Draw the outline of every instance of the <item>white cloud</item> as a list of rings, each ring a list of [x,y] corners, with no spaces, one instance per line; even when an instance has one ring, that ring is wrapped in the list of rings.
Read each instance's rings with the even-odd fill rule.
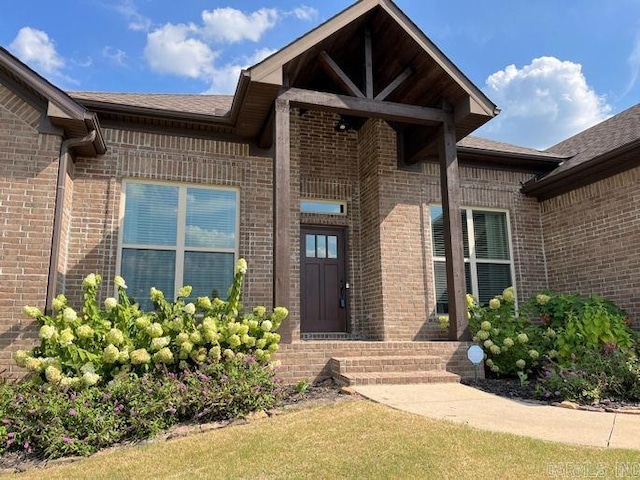
[[[226,43],[235,43],[247,40],[258,42],[264,33],[275,26],[280,16],[278,10],[274,9],[263,8],[248,14],[236,9],[228,7],[202,11],[203,28],[202,32],[204,36],[215,42]]]
[[[604,97],[599,95],[588,85],[580,64],[568,61],[562,61],[554,57],[539,57],[520,69],[513,64],[489,76],[486,82],[488,95],[502,110],[501,114],[477,133],[488,137],[512,143],[537,148],[546,148],[600,122],[608,117],[611,110]]]
[[[148,31],[150,28],[152,23],[150,19],[141,14],[138,9],[133,0],[123,0],[119,3],[113,5],[113,8],[122,15],[124,16],[129,23],[128,28],[134,31]]]
[[[204,78],[212,72],[216,53],[205,43],[195,37],[199,31],[194,24],[168,24],[155,30],[147,35],[147,44],[143,50],[150,67],[157,72],[174,74],[191,78]]]
[[[238,62],[227,64],[219,68],[214,68],[209,76],[210,86],[204,93],[209,94],[229,94],[234,92],[241,72],[242,70],[258,63],[275,52],[275,50],[265,48],[257,50],[250,56],[244,57]]]
[[[46,74],[60,74],[65,65],[65,60],[58,53],[55,48],[55,44],[44,31],[29,27],[24,27],[19,30],[17,35],[10,45],[12,52],[23,61]]]
[[[318,10],[312,7],[304,5],[302,5],[293,9],[290,13],[300,20],[308,21],[312,21],[317,19],[318,15]]]
[[[252,54],[216,65],[216,61],[222,57],[224,45],[247,41],[257,42],[284,17],[294,17],[300,20],[311,20],[317,16],[317,9],[302,5],[290,11],[264,8],[248,13],[229,7],[215,9],[210,11],[204,10],[201,15],[202,23],[176,24],[169,23],[148,33],[146,46],[144,51],[148,64],[154,71],[192,78],[201,80],[209,85],[206,93],[234,93],[241,70],[259,62],[276,51],[265,48],[257,50]]]
[[[105,46],[102,50],[102,56],[108,59],[116,65],[121,66],[125,66],[127,57],[127,53],[119,49],[109,46]]]

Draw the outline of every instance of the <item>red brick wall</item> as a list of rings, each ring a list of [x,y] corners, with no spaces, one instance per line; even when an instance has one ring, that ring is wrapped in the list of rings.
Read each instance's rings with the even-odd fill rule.
[[[251,156],[248,144],[110,129],[105,129],[104,133],[108,148],[107,154],[96,159],[79,158],[74,167],[74,191],[70,239],[68,243],[66,281],[67,291],[74,302],[80,301],[82,279],[90,272],[102,273],[104,284],[111,285],[115,274],[121,209],[121,197],[122,179],[129,178],[236,187],[240,189],[240,220],[239,255],[247,260],[249,268],[245,290],[245,305],[250,308],[259,303],[270,307],[272,300],[272,192],[271,182],[272,158]],[[102,294],[106,296],[113,293],[104,287]]]
[[[40,113],[10,90],[0,84],[0,366],[11,374],[19,371],[11,359],[12,352],[18,349],[31,347],[37,336],[37,328],[30,319],[26,319],[22,313],[23,306],[28,304],[44,310],[52,234],[60,137],[39,134],[37,128],[40,118]]]
[[[560,292],[575,292],[583,295],[598,294],[608,298],[627,310],[633,319],[635,328],[640,330],[640,256],[637,251],[640,238],[640,166],[636,168],[554,198],[542,202],[541,211],[550,289]]]

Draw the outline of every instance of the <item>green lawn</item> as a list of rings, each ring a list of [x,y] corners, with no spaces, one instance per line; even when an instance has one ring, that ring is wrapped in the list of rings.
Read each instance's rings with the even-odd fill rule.
[[[437,421],[398,411],[367,401],[352,401],[313,409],[296,411],[245,425],[235,426],[171,441],[102,453],[76,463],[23,473],[11,478],[74,479],[78,478],[105,479],[132,478],[239,478],[256,479],[279,478],[391,478],[395,479],[416,478],[498,478],[503,479],[550,478],[549,472],[564,468],[606,469],[606,477],[616,477],[616,468],[635,466],[636,472],[640,467],[640,451],[600,449],[570,446],[475,430],[469,427]]]

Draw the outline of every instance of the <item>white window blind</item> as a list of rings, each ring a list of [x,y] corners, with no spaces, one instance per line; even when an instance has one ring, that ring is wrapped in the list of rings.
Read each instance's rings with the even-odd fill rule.
[[[176,292],[183,285],[193,286],[191,298],[202,296],[219,296],[224,298],[232,281],[237,249],[238,207],[238,191],[230,189],[142,182],[127,180],[124,184],[124,215],[119,253],[120,274],[127,280],[129,295],[144,308],[150,308],[149,291],[152,286],[162,290],[167,298],[174,298]]]
[[[506,288],[513,285],[513,265],[511,254],[507,212],[503,211],[465,208],[461,212],[463,235],[463,246],[465,261],[465,276],[467,292],[472,294],[482,304],[487,304],[491,298],[501,293]],[[448,302],[444,248],[444,222],[442,206],[432,205],[430,209],[434,276],[434,286],[436,298],[436,315],[448,314]]]

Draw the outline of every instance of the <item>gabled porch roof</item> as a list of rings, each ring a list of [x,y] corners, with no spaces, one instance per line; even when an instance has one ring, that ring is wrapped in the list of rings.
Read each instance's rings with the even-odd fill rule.
[[[238,135],[259,138],[266,128],[270,127],[269,118],[276,98],[284,87],[360,97],[397,104],[440,109],[444,101],[454,106],[456,135],[460,140],[498,114],[498,109],[427,37],[391,0],[361,0],[318,27],[242,73],[230,114]],[[420,135],[428,143],[430,135],[421,128]],[[422,149],[416,146],[415,153],[421,153]]]

